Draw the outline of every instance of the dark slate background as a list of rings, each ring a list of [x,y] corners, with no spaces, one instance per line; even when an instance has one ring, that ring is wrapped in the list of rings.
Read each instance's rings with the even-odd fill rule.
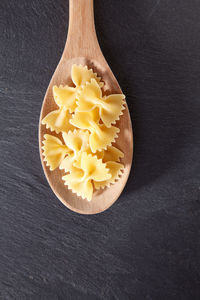
[[[200,299],[200,117],[200,1],[196,0],[125,0],[121,1],[107,0],[95,1],[95,15],[98,38],[104,54],[126,95],[133,123],[135,144],[134,163],[129,181],[120,199],[108,210],[102,214],[90,216],[78,215],[65,208],[54,195],[49,187],[42,171],[38,150],[38,122],[41,105],[47,86],[62,53],[67,33],[68,21],[68,0],[0,0],[0,124],[1,128],[0,153],[0,299],[149,299],[192,299]]]

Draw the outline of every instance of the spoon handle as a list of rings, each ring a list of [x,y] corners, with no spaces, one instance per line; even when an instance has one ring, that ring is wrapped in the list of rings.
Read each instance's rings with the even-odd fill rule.
[[[88,57],[94,57],[97,55],[101,54],[100,46],[99,45],[96,34],[94,21],[94,17],[93,0],[69,0],[69,23],[67,40],[63,56],[66,56],[67,59],[75,57],[87,56]]]

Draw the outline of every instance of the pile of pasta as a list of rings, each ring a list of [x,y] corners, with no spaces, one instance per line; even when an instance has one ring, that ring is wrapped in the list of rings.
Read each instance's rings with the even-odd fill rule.
[[[73,65],[71,71],[71,76],[74,86],[53,86],[53,96],[58,108],[58,109],[47,114],[42,121],[46,128],[54,132],[54,135],[48,134],[44,134],[43,147],[43,152],[44,160],[52,172],[57,168],[64,170],[65,174],[62,178],[65,184],[73,192],[85,199],[91,201],[94,189],[98,189],[108,187],[116,182],[122,173],[124,166],[120,161],[124,154],[111,144],[117,139],[120,130],[115,126],[117,121],[123,113],[125,96],[122,94],[112,94],[108,96],[103,96],[102,91],[104,84],[94,71],[86,66]]]

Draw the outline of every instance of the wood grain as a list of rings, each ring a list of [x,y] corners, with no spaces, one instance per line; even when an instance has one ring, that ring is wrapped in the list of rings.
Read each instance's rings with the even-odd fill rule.
[[[53,99],[52,88],[55,85],[70,85],[71,81],[70,77],[72,64],[77,64],[86,65],[94,70],[102,78],[105,83],[103,93],[122,93],[117,81],[107,63],[101,51],[97,40],[94,23],[93,0],[70,0],[70,11],[68,36],[65,48],[63,54],[49,85],[44,100],[41,111],[39,130],[39,140],[41,160],[46,177],[52,189],[61,202],[74,211],[85,214],[93,214],[101,212],[110,207],[119,197],[127,181],[129,175],[132,162],[133,150],[133,138],[131,121],[127,105],[126,105],[122,115],[116,126],[120,128],[120,133],[116,143],[117,147],[124,153],[124,158],[122,161],[125,167],[122,175],[119,180],[108,188],[102,189],[94,192],[93,197],[91,202],[81,198],[67,189],[62,180],[64,172],[58,169],[52,172],[43,160],[42,152],[41,148],[44,134],[52,132],[46,129],[44,125],[41,124],[41,120],[51,111],[57,108]]]

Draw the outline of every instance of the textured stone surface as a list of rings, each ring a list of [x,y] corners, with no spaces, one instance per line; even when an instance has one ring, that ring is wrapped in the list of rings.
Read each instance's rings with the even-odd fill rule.
[[[38,150],[38,122],[41,105],[46,88],[61,55],[67,34],[68,14],[68,0],[0,0],[0,126],[1,130],[0,145],[0,299],[7,299],[160,299],[200,299],[200,161],[199,157],[200,143],[200,37],[200,2],[196,0],[169,1],[149,0],[127,0],[121,1],[107,0],[95,1],[95,15],[98,37],[104,54],[127,97],[133,122],[135,142],[134,164],[128,184],[119,200],[108,210],[100,215],[84,216],[71,212],[60,203],[50,189],[42,171]]]

